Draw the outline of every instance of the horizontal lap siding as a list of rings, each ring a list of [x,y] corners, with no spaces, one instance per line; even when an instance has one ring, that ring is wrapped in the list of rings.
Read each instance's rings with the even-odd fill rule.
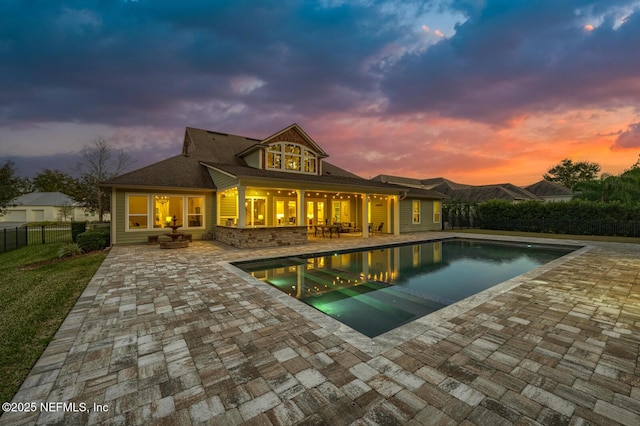
[[[421,224],[412,224],[413,215],[412,206],[413,199],[408,198],[400,201],[400,233],[437,230],[441,230],[441,223],[433,223],[433,200],[419,200],[421,204]]]
[[[214,183],[216,188],[220,189],[224,189],[236,186],[238,185],[238,179],[224,174],[212,169],[207,169]]]
[[[388,211],[388,200],[383,200],[371,198],[370,211],[371,224],[376,232],[381,223],[385,223],[382,230],[383,233],[387,233],[389,228]]]
[[[153,196],[151,195],[160,193],[170,195],[205,196],[205,210],[204,214],[205,228],[192,229],[186,228],[180,228],[178,232],[188,233],[192,235],[193,239],[200,239],[202,235],[211,232],[213,233],[215,229],[215,202],[213,194],[199,193],[186,193],[175,191],[166,191],[162,190],[149,192],[126,190],[116,190],[115,222],[116,226],[116,244],[126,244],[147,243],[149,236],[155,236],[167,233],[171,230],[166,228],[140,231],[125,231],[126,224],[128,221],[128,213],[126,210],[126,194],[135,194]]]

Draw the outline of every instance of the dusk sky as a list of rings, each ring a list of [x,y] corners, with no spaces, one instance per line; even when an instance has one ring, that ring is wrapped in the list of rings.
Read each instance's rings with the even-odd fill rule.
[[[546,171],[564,158],[600,163],[603,172],[617,174],[634,164],[640,153],[640,0],[528,0],[343,1],[82,0],[1,0],[0,9],[0,165],[8,158],[15,160],[19,175],[32,176],[44,167],[71,171],[80,149],[100,135],[137,158],[136,168],[180,153],[185,126],[262,138],[296,122],[330,155],[328,161],[367,178],[382,174],[423,178],[442,177],[469,184],[510,183],[525,185],[538,181]]]

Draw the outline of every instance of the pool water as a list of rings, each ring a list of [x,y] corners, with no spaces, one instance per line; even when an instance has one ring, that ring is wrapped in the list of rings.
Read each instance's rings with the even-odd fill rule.
[[[449,240],[336,253],[233,263],[240,269],[317,309],[369,337],[374,337],[436,311],[574,251],[577,247],[538,245],[477,240],[453,239]]]

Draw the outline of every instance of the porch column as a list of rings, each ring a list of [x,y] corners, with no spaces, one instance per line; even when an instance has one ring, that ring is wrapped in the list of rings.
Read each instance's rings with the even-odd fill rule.
[[[220,217],[221,209],[221,193],[217,191],[216,190],[215,195],[216,212],[215,221],[215,225],[224,225]]]
[[[368,207],[369,195],[367,194],[362,194],[362,234],[363,238],[369,238],[368,215]]]
[[[399,196],[394,196],[392,197],[394,206],[393,208],[394,222],[393,234],[396,235],[400,235],[400,210],[399,206],[400,202],[399,200]]]
[[[238,225],[237,223],[238,228],[246,228],[246,212],[245,208],[246,196],[246,188],[239,186],[237,189],[238,195],[237,199],[238,203],[237,209],[238,215]]]
[[[306,226],[306,219],[304,216],[305,207],[304,204],[304,191],[300,189],[297,192],[297,226]]]
[[[117,216],[115,212],[117,207],[116,204],[117,197],[116,196],[117,190],[114,188],[112,188],[111,193],[111,205],[110,212],[114,212],[112,213],[110,218],[111,224],[110,223],[111,247],[117,243],[117,228],[116,224]]]

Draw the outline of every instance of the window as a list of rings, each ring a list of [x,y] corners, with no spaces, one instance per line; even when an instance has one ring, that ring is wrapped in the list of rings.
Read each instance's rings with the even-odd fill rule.
[[[266,169],[281,170],[304,173],[311,174],[316,174],[318,167],[318,160],[316,154],[310,151],[303,146],[291,143],[278,142],[268,146],[267,153]]]
[[[315,175],[317,162],[316,158],[316,155],[309,151],[305,150],[304,155],[304,171],[307,173],[314,173]]]
[[[171,195],[151,194],[128,194],[126,200],[128,219],[128,230],[136,230],[161,229],[173,224],[174,216],[176,220],[176,225],[186,228],[204,226],[204,196]]]
[[[272,169],[281,169],[282,157],[282,153],[281,155],[282,148],[281,144],[276,144],[269,147],[267,153],[267,168]]]
[[[183,206],[184,200],[184,196],[164,196],[154,195],[154,215],[153,228],[163,228],[173,224],[174,215],[176,220],[176,224],[185,228]]]
[[[440,223],[441,211],[441,202],[439,201],[434,201],[433,204],[433,222],[436,223]]]
[[[276,206],[276,213],[277,225],[297,225],[297,201],[289,200],[276,200],[275,204]]]
[[[129,229],[148,229],[148,197],[145,195],[130,195],[128,198],[128,223]]]
[[[413,200],[412,205],[412,223],[415,224],[420,224],[421,222],[420,218],[421,214],[421,208],[420,201],[418,200]]]
[[[285,144],[285,170],[300,171],[301,169],[301,147],[296,145],[289,144]]]
[[[203,221],[204,199],[203,197],[187,197],[187,204],[188,226],[191,227],[202,227],[204,223]]]

